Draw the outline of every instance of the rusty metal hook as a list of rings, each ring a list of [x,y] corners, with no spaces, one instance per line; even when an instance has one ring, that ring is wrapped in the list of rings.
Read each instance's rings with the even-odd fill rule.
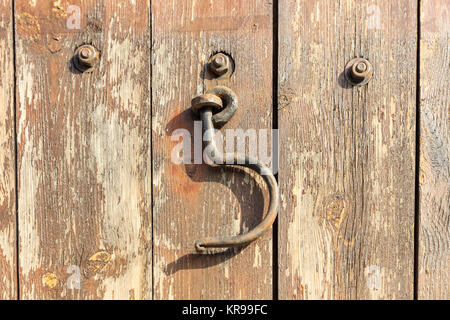
[[[253,229],[247,233],[235,236],[219,238],[207,238],[195,241],[195,249],[200,253],[205,253],[208,248],[213,248],[236,247],[245,245],[255,240],[271,227],[275,220],[278,212],[279,204],[279,198],[277,181],[273,175],[272,171],[258,160],[247,156],[234,153],[221,153],[217,148],[214,139],[214,129],[223,125],[231,119],[237,109],[237,97],[231,89],[223,86],[219,86],[213,88],[206,93],[197,97],[192,100],[192,109],[195,114],[199,115],[202,121],[204,137],[206,147],[210,152],[210,157],[214,164],[219,165],[232,165],[248,167],[260,174],[268,186],[270,197],[270,202],[267,214],[261,222]],[[227,159],[234,159],[233,164],[227,163]],[[220,111],[214,114],[213,111]]]

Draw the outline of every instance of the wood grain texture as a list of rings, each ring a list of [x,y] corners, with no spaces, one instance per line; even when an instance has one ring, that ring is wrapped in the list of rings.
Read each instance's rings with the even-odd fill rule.
[[[417,4],[415,0],[388,1],[319,0],[309,1],[284,0],[279,2],[279,105],[281,209],[279,220],[279,298],[285,299],[413,299],[415,136],[417,21]],[[346,64],[354,57],[365,57],[374,65],[375,75],[367,86],[351,88],[342,75]]]
[[[239,107],[234,117],[222,130],[229,128],[254,129],[272,129],[272,4],[268,1],[249,0],[231,1],[170,1],[152,1],[153,28],[152,91],[153,178],[154,196],[153,220],[154,232],[154,299],[268,299],[272,297],[272,240],[270,232],[241,251],[228,251],[210,255],[196,255],[194,249],[194,241],[207,236],[225,236],[243,233],[254,227],[261,219],[267,204],[266,188],[261,180],[254,181],[254,176],[245,171],[210,167],[205,164],[176,164],[171,161],[172,150],[180,141],[180,136],[172,141],[172,136],[179,129],[185,129],[194,134],[194,117],[190,109],[190,100],[217,83],[205,73],[205,63],[215,51],[229,52],[235,61],[236,69],[230,80],[219,81],[236,92],[239,100]]]
[[[104,299],[152,298],[151,219],[150,83],[149,77],[150,57],[149,1],[21,1],[16,1],[17,101],[19,227],[20,268],[20,292],[23,299]],[[86,42],[100,49],[100,64],[94,72],[81,74],[74,69],[71,62],[75,49]],[[76,18],[68,4],[80,7],[80,29],[69,29],[67,21]],[[76,290],[76,279],[79,272],[82,287]]]
[[[420,73],[420,141],[419,214],[418,295],[418,299],[450,299],[450,288],[449,284],[450,276],[450,134],[449,121],[450,109],[449,74],[450,50],[450,0],[422,0],[421,6]]]
[[[1,0],[0,3],[0,118],[0,169],[2,173],[0,176],[0,299],[13,299],[17,298],[16,235],[16,212],[15,179],[14,103],[14,80],[13,25],[11,1],[7,0]]]

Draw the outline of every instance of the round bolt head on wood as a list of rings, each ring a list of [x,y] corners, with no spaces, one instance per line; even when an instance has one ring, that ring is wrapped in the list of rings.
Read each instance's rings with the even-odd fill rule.
[[[370,81],[373,76],[373,67],[371,63],[367,59],[361,58],[355,58],[350,61],[346,65],[344,73],[346,78],[348,82],[355,86],[361,86],[366,84]]]
[[[74,64],[75,68],[81,72],[88,72],[92,71],[94,67],[98,64],[99,58],[99,54],[96,48],[91,45],[83,45],[76,49],[74,60]]]

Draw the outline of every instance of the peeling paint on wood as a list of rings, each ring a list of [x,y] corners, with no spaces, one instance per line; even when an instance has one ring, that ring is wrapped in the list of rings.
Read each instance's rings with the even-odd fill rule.
[[[1,170],[0,179],[0,300],[5,299],[17,299],[16,234],[15,158],[14,143],[14,79],[13,26],[11,1],[7,0],[0,0],[0,172]]]
[[[16,1],[17,59],[17,98],[18,166],[20,276],[21,298],[84,299],[152,299],[150,104],[150,36],[149,1],[92,1],[41,1],[34,3],[27,1]],[[82,74],[76,71],[70,63],[76,47],[89,42],[100,51],[100,64],[94,72]],[[67,29],[67,9],[69,4],[81,7],[81,30]],[[80,277],[80,289],[68,286],[68,280],[76,276]]]
[[[31,299],[271,299],[273,291],[272,238],[270,232],[245,248],[212,255],[196,255],[193,242],[205,236],[243,234],[256,225],[267,208],[267,194],[263,181],[248,170],[212,168],[204,164],[178,165],[171,162],[171,153],[177,142],[170,135],[178,128],[194,133],[194,117],[189,109],[191,98],[218,84],[229,86],[239,97],[239,109],[226,128],[272,128],[272,77],[273,1],[264,1],[134,0],[117,1],[97,0],[16,0],[13,18],[12,1],[0,0],[0,177],[0,299]],[[279,0],[278,114],[280,133],[280,198],[278,263],[279,299],[413,299],[415,155],[416,129],[417,0],[307,0]],[[420,4],[420,135],[418,279],[418,299],[449,299],[450,247],[449,71],[449,0],[421,0]],[[367,86],[353,88],[344,81],[343,68],[354,56],[368,58],[376,72]],[[215,80],[205,75],[205,62],[217,50],[231,54],[237,67],[231,79]],[[81,74],[72,67],[71,59],[77,47],[88,42],[100,51],[100,65],[91,74]],[[69,5],[81,8],[80,29],[68,29],[68,19],[73,18]],[[13,29],[16,33],[16,89],[14,93]],[[17,142],[17,174],[15,170],[15,138]],[[15,174],[18,186],[16,208]],[[17,260],[17,235],[20,256]]]
[[[390,1],[338,1],[321,0],[307,1],[285,0],[279,2],[279,91],[280,165],[281,211],[279,217],[279,298],[284,299],[411,299],[413,295],[413,260],[415,141],[417,18],[417,4],[415,0]],[[345,81],[343,73],[346,63],[356,56],[367,58],[375,67],[375,76],[367,86],[351,88]]]
[[[419,214],[418,299],[435,299],[450,300],[450,295],[450,132],[449,124],[450,108],[449,77],[450,45],[450,0],[422,0],[421,5],[420,74],[420,161],[419,190]]]

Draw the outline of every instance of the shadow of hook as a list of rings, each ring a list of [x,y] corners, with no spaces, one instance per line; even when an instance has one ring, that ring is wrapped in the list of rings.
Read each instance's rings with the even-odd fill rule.
[[[174,261],[168,264],[164,270],[166,275],[171,275],[181,270],[201,269],[205,269],[222,263],[237,255],[247,247],[243,246],[238,248],[227,248],[226,250],[219,252],[211,253],[206,256],[195,253],[186,254]]]

